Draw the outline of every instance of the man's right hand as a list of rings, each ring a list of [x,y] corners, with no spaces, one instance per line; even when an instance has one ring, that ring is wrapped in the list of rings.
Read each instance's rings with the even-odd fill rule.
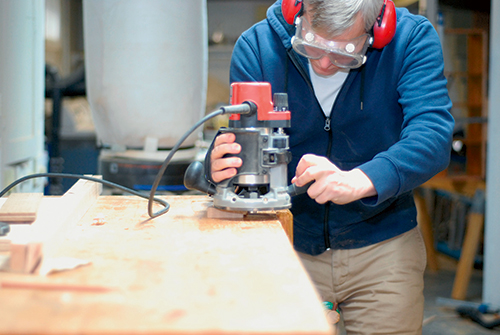
[[[215,140],[211,154],[211,176],[213,181],[217,183],[236,175],[238,166],[239,168],[242,164],[242,160],[238,157],[223,157],[227,154],[238,154],[241,150],[241,146],[235,142],[235,135],[232,133],[225,133],[217,136]]]

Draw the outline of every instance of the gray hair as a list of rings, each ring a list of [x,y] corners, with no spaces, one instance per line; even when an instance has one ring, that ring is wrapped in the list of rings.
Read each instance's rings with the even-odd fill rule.
[[[332,36],[340,35],[353,26],[358,14],[362,16],[365,24],[365,31],[370,32],[376,20],[380,13],[384,0],[304,0],[304,11],[309,13],[311,21],[310,23],[313,29],[323,31]]]

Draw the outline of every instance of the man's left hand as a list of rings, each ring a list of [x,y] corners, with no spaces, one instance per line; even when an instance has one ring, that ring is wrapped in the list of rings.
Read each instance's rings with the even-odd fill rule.
[[[299,187],[305,185],[311,181],[315,181],[309,188],[307,192],[310,197],[320,204],[330,201],[336,204],[345,204],[367,197],[377,195],[374,185],[364,172],[359,169],[355,169],[348,171],[342,171],[325,157],[307,154],[302,157],[297,166],[295,177],[291,180]]]

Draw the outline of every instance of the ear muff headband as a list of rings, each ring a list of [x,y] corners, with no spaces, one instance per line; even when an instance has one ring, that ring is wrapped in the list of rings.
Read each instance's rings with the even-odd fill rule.
[[[392,39],[396,31],[396,20],[397,22],[395,6],[392,0],[385,0],[380,13],[373,27],[373,34],[374,40],[372,46],[374,48],[380,49],[386,46]],[[282,0],[282,13],[285,20],[288,24],[293,25],[296,17],[302,15],[302,7],[303,5],[302,0]]]

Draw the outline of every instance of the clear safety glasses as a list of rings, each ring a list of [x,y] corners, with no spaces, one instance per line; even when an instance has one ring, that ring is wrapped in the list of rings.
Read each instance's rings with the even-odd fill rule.
[[[308,21],[303,17],[296,18],[296,32],[292,39],[292,45],[295,51],[306,58],[317,59],[327,56],[334,65],[339,67],[352,69],[360,67],[366,60],[365,52],[372,42],[372,37],[367,33],[348,41],[338,41],[325,39],[314,33]]]

